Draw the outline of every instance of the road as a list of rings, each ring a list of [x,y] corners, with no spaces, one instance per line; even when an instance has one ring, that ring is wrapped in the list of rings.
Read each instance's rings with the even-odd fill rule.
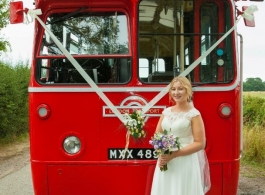
[[[33,190],[31,176],[30,168],[30,164],[27,164],[27,165],[16,171],[0,179],[0,194],[3,195],[34,195]],[[238,195],[264,195],[265,193],[264,191],[259,188],[258,183],[252,181],[252,182],[249,187],[245,186],[248,185],[247,182],[243,184],[241,184],[241,188],[240,190],[240,185]]]
[[[0,194],[3,195],[34,195],[33,190],[31,176],[30,167],[30,163],[19,170],[8,175],[0,180]]]
[[[33,189],[31,177],[31,172],[29,158],[30,160],[29,149],[29,142],[19,143],[6,148],[0,148],[0,195],[33,195]],[[265,195],[265,169],[256,169],[253,167],[245,166],[241,166],[238,192],[237,195]]]

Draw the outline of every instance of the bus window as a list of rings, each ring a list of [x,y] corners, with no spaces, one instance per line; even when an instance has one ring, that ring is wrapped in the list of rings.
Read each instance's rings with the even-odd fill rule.
[[[174,77],[178,75],[191,65],[194,61],[202,55],[222,36],[231,28],[230,8],[228,2],[224,1],[212,2],[202,1],[199,8],[200,12],[194,12],[194,1],[179,1],[169,0],[162,4],[154,0],[142,0],[139,5],[139,37],[138,41],[139,47],[139,59],[148,59],[149,77],[147,83],[167,83]],[[231,34],[222,42],[208,55],[202,60],[198,66],[187,75],[193,83],[228,83],[232,81],[234,77],[232,49],[233,48],[232,35]],[[161,73],[154,66],[158,59],[163,59],[165,64],[165,71]],[[194,23],[194,14],[200,14],[199,23]],[[142,83],[147,81],[140,76]],[[220,10],[220,6],[225,8]],[[198,46],[200,50],[197,54]],[[139,63],[139,70],[141,65]],[[219,52],[221,50],[224,52]]]
[[[177,75],[187,67],[193,59],[193,53],[188,51],[194,50],[193,42],[194,36],[190,36],[193,31],[194,19],[193,1],[181,1],[169,0],[162,4],[158,1],[154,0],[142,0],[139,5],[139,38],[138,42],[139,46],[139,59],[146,59],[148,60],[148,67],[149,73],[147,83],[168,83]],[[146,77],[144,78],[140,72],[139,74],[140,80],[146,83]],[[139,72],[142,70],[142,61],[139,60]]]
[[[51,14],[47,19],[47,27],[53,32],[57,39],[61,41],[66,49],[72,54],[89,55],[117,54],[129,54],[128,45],[128,37],[126,15],[120,12],[103,12],[105,13],[97,12],[82,12],[68,18],[69,13],[59,13]],[[46,33],[43,38],[42,47],[40,51],[40,55],[63,55],[59,49],[56,44],[54,44],[49,35]]]
[[[131,78],[131,58],[125,56],[125,55],[129,56],[129,45],[127,19],[125,13],[113,11],[109,12],[93,12],[84,12],[56,13],[49,15],[46,22],[47,27],[49,28],[66,49],[76,60],[79,64],[94,82],[107,84],[114,83],[127,83]],[[64,55],[52,40],[48,33],[45,32],[43,36],[42,43],[37,62],[37,80],[42,84],[57,84],[86,83],[85,79],[80,74]],[[99,57],[103,55],[105,57]]]
[[[157,59],[157,58],[153,60],[152,63],[152,73],[159,72],[165,72],[165,63],[164,59]]]
[[[201,61],[200,68],[200,81],[206,83],[227,83],[232,81],[233,77],[232,59],[231,55],[232,41],[230,34],[225,40],[218,45],[216,49],[215,49],[207,56]],[[222,6],[226,7],[225,11],[220,13],[218,9],[218,4],[212,2],[206,2],[201,5],[201,11],[200,16],[201,14],[200,20],[201,18],[200,27],[201,35],[200,40],[201,44],[200,48],[201,50],[200,52],[202,56],[225,32],[231,28],[231,24],[229,16],[229,7],[227,2],[220,2],[219,4],[223,4]],[[221,15],[225,21],[226,22],[219,23],[220,19]],[[224,33],[217,33],[222,32]]]
[[[186,48],[185,51],[185,65],[190,65],[190,58],[189,60],[190,57],[189,48]]]
[[[162,77],[161,76],[166,74],[165,67],[165,63],[164,59],[155,59],[150,62],[146,59],[141,58],[140,60],[139,58],[139,76],[141,80],[141,81],[146,82],[152,82],[157,81],[162,79]],[[170,73],[169,75],[170,79],[172,75]],[[149,66],[149,63],[153,64],[151,65],[153,66]],[[149,68],[150,67],[152,68]]]
[[[139,76],[142,81],[146,81],[148,80],[149,70],[149,64],[148,59],[139,59]]]
[[[96,83],[108,84],[119,83],[126,83],[130,80],[131,76],[131,61],[129,58],[117,59],[110,59],[106,58],[94,59],[84,58],[86,59],[76,59],[77,61],[92,80]],[[87,83],[86,81],[74,67],[69,60],[65,59],[37,59],[37,71],[38,81],[42,84],[66,84],[83,83]]]
[[[215,3],[204,3],[201,7],[201,55],[203,55],[217,40],[217,35],[212,35],[212,33],[217,33],[218,31],[218,5]],[[217,65],[214,61],[213,56],[214,55],[210,54],[204,58],[201,62],[201,81],[206,82],[216,82],[216,71]]]

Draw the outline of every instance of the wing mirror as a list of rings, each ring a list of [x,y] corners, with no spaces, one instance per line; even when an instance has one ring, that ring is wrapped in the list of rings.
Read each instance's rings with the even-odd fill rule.
[[[251,27],[255,27],[255,22],[254,17],[252,21],[248,20],[244,18],[245,27],[246,26]],[[248,7],[249,6],[242,6],[242,11],[244,12]]]
[[[10,5],[10,23],[13,24],[23,23],[24,18],[23,3],[22,1],[18,1],[16,2],[11,2]]]

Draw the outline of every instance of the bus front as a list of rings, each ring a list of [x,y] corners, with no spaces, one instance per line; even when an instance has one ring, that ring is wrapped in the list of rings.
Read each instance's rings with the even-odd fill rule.
[[[114,1],[104,0],[79,0],[73,1],[35,0],[36,9],[41,9],[40,20],[35,20],[33,60],[29,88],[30,114],[30,142],[31,162],[34,191],[36,195],[98,194],[119,195],[125,193],[131,195],[150,195],[153,174],[157,159],[149,142],[154,132],[160,115],[166,107],[171,106],[165,88],[176,75],[186,75],[192,83],[194,93],[193,104],[201,113],[205,124],[207,144],[206,151],[210,165],[212,187],[207,195],[235,195],[237,191],[240,159],[241,113],[241,81],[236,31],[228,32],[236,23],[237,10],[234,1],[230,0],[118,0]],[[142,139],[135,139],[127,134],[127,130],[122,121],[123,114],[130,113],[137,108],[145,111],[145,128],[147,135]],[[126,158],[122,155],[127,144],[128,148]],[[226,38],[215,46],[218,40],[224,36]]]

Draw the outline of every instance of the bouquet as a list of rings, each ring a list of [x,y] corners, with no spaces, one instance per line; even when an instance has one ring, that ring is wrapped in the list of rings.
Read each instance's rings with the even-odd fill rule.
[[[180,146],[179,138],[173,135],[174,134],[169,134],[167,130],[164,130],[163,133],[155,133],[154,135],[149,142],[153,146],[155,150],[156,156],[158,156],[162,154],[170,154],[171,156],[172,151],[178,149],[176,150],[180,149],[181,145]],[[161,172],[162,171],[164,171],[168,170],[167,165],[166,163],[163,167],[160,167]]]
[[[125,148],[123,152],[123,160],[125,157],[128,149],[130,137],[131,136],[136,139],[146,138],[146,132],[143,127],[145,126],[144,119],[145,117],[141,110],[134,110],[131,114],[127,113],[125,113],[123,117],[125,118],[124,125],[125,125],[127,129],[126,138],[126,143]]]
[[[144,138],[146,136],[146,132],[143,127],[144,127],[145,123],[144,122],[144,116],[141,110],[135,110],[137,111],[133,111],[131,114],[125,113],[124,115],[125,121],[126,119],[125,125],[130,135],[134,138],[141,139],[139,138]]]

